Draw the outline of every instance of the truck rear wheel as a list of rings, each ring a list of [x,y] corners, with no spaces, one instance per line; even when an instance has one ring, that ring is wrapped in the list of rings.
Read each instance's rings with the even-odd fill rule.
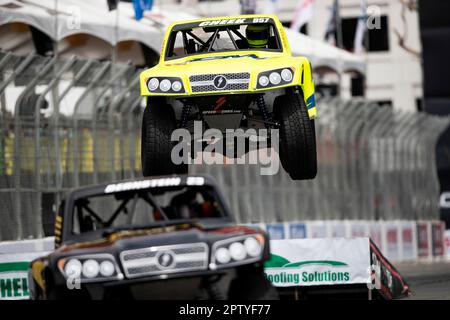
[[[141,163],[143,176],[167,175],[176,173],[183,174],[188,172],[188,164],[174,165],[171,158],[171,152],[174,144],[171,140],[172,133],[176,128],[176,121],[175,114],[171,106],[159,100],[149,99],[143,115],[141,143]]]
[[[274,110],[275,116],[280,125],[280,159],[283,167],[289,174],[293,180],[305,180],[315,178],[317,171],[317,165],[316,144],[314,120],[310,120],[306,106],[303,97],[299,94],[293,93],[276,97],[274,104]]]

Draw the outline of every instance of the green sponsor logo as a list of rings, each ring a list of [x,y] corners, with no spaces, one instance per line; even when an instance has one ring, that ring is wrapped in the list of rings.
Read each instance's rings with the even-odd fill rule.
[[[312,272],[302,271],[304,272],[296,272],[292,269],[299,269],[306,266],[317,265],[327,266],[331,268],[348,267],[346,263],[340,261],[328,260],[311,260],[292,262],[285,258],[271,253],[269,260],[265,263],[266,275],[269,281],[275,284],[285,283],[286,284],[298,284],[301,282],[305,283],[338,282],[345,282],[350,280],[350,273],[341,271],[327,270],[320,272],[316,271]],[[269,269],[278,269],[276,273]],[[286,269],[286,271],[279,271],[279,269]]]
[[[328,260],[309,260],[297,262],[291,262],[285,258],[274,254],[270,254],[270,258],[265,264],[265,268],[296,268],[307,265],[327,265],[335,267],[349,266],[346,263],[338,261]]]
[[[26,274],[29,264],[29,262],[12,262],[10,263],[0,263],[0,299],[21,299],[29,297],[28,280]]]

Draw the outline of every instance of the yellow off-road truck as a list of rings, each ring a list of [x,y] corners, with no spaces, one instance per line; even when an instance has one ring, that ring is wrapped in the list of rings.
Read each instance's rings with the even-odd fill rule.
[[[228,129],[256,129],[278,129],[280,159],[283,167],[294,180],[313,179],[317,172],[316,146],[314,120],[317,114],[314,86],[310,62],[304,57],[293,57],[282,25],[275,15],[243,15],[236,16],[209,18],[174,23],[168,27],[163,44],[159,64],[142,72],[140,78],[140,94],[147,97],[147,105],[143,116],[142,131],[142,167],[144,176],[187,172],[187,164],[174,164],[170,155],[175,143],[171,138],[172,132],[179,127],[193,131],[194,121],[201,121],[204,129],[217,129],[224,133]]]

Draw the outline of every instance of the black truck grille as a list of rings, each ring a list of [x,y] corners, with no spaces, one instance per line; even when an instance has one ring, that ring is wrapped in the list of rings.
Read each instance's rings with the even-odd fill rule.
[[[120,259],[126,275],[129,278],[180,272],[203,270],[207,269],[208,265],[208,246],[204,243],[192,243],[190,244],[185,244],[165,246],[159,246],[123,251],[120,255]]]
[[[214,74],[194,75],[189,77],[192,92],[205,92],[224,91],[247,90],[249,89],[250,73],[243,72],[241,73],[234,73]],[[215,85],[215,79],[218,77],[224,77],[226,80],[226,85],[222,87]]]

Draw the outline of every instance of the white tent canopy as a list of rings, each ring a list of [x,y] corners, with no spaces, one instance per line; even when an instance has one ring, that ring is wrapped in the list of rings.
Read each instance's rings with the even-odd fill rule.
[[[292,53],[295,55],[300,55],[308,57],[314,67],[324,66],[332,69],[339,73],[352,71],[356,71],[362,74],[365,74],[366,65],[363,58],[347,51],[313,39],[303,34],[294,31],[290,29],[285,29],[290,43]]]
[[[109,11],[106,0],[10,0],[0,0],[0,26],[15,22],[25,23],[38,29],[53,39],[59,41],[71,35],[85,33],[99,38],[112,45],[125,41],[133,40],[144,44],[156,52],[160,51],[166,26],[174,21],[199,18],[178,6],[170,6],[164,5],[164,10],[155,6],[151,12],[146,12],[143,19],[136,21],[131,3],[119,3],[119,11]],[[315,67],[328,67],[339,73],[354,71],[365,74],[365,63],[363,58],[350,53],[286,28],[287,34],[293,54],[307,56]]]
[[[116,17],[116,11],[108,11],[107,1],[71,0],[36,0],[18,1],[0,0],[0,25],[15,22],[20,22],[35,27],[55,40],[59,41],[71,35],[83,33],[95,36],[113,45],[122,41],[133,40],[143,43],[157,52],[159,52],[163,38],[164,26],[156,20],[145,18],[140,21],[134,20],[134,12],[130,3],[119,3],[119,13]],[[115,28],[117,19],[119,28]]]

